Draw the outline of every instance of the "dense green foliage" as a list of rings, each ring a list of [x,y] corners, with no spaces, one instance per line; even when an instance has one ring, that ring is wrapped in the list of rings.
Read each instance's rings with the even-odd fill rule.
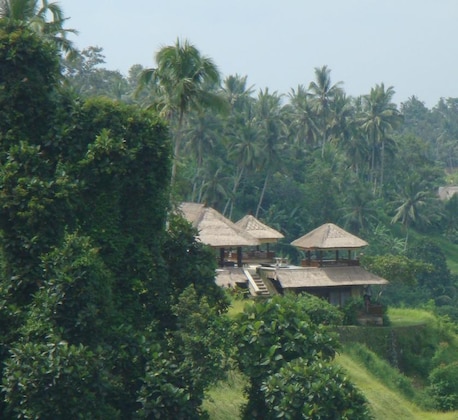
[[[178,218],[168,218],[170,193],[171,145],[166,126],[155,113],[105,99],[78,100],[60,83],[59,58],[53,44],[39,38],[23,25],[2,21],[0,32],[1,169],[0,176],[0,241],[2,260],[0,278],[2,393],[0,416],[4,418],[131,418],[136,412],[150,419],[147,409],[152,403],[148,395],[157,388],[150,375],[163,369],[167,390],[176,382],[180,390],[175,399],[166,398],[172,409],[182,405],[187,418],[198,415],[205,389],[224,373],[225,353],[222,314],[227,305],[223,292],[214,283],[215,260],[212,252],[195,240],[195,231]],[[195,292],[182,294],[190,285],[195,285]],[[166,413],[159,404],[155,407],[163,417]],[[178,260],[183,270],[175,269]]]
[[[301,296],[288,295],[273,297],[267,301],[247,306],[236,322],[234,343],[237,349],[236,359],[241,372],[245,374],[249,381],[246,391],[248,401],[243,409],[242,418],[249,419],[268,419],[282,417],[290,419],[299,418],[327,418],[331,415],[346,418],[362,419],[367,417],[364,397],[328,362],[334,358],[338,345],[336,339],[323,324],[313,322],[308,314],[308,309],[316,316],[316,307],[309,305],[313,300]],[[330,305],[323,302],[324,307],[331,309]]]
[[[341,312],[310,296],[280,296],[248,307],[231,327],[224,314],[229,301],[214,282],[215,259],[211,250],[195,240],[196,232],[183,219],[170,213],[176,201],[206,202],[233,219],[251,212],[286,235],[276,249],[296,263],[303,255],[288,245],[295,238],[325,222],[335,222],[371,242],[361,263],[392,282],[386,290],[376,290],[378,299],[387,304],[419,305],[429,303],[437,312],[457,319],[457,280],[448,268],[442,248],[420,236],[432,234],[453,242],[457,235],[456,198],[440,202],[436,188],[456,179],[457,100],[444,98],[430,111],[414,96],[399,108],[392,102],[394,89],[381,83],[359,98],[347,97],[341,83],[333,84],[328,66],[315,69],[315,80],[284,95],[263,88],[256,96],[244,77],[230,75],[221,83],[216,65],[186,41],[162,49],[156,56],[156,70],[133,66],[128,77],[99,67],[103,62],[102,49],[91,47],[62,61],[58,48],[69,49],[60,8],[55,3],[11,0],[0,4],[0,336],[2,389],[1,418],[205,418],[202,402],[208,388],[225,375],[231,353],[248,382],[243,418],[328,418],[338,412],[341,418],[367,418],[365,400],[338,368],[330,364],[339,346],[327,326],[341,324]],[[421,327],[412,336],[383,331],[385,357],[406,374],[417,374],[427,385],[430,404],[441,411],[457,408],[456,360],[448,333]]]

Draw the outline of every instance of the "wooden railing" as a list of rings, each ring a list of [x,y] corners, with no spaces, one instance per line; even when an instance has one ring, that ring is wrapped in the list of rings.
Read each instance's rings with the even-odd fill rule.
[[[359,266],[359,260],[340,259],[338,260],[321,260],[315,259],[311,260],[307,259],[303,259],[301,262],[301,266],[304,267],[316,267],[339,266]]]

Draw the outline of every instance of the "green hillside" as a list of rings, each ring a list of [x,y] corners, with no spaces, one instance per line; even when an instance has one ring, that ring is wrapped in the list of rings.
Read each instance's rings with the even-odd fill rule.
[[[450,362],[450,353],[453,360],[458,356],[458,339],[454,330],[454,325],[448,323],[425,310],[415,309],[392,309],[388,312],[393,326],[386,328],[352,327],[344,329],[342,337],[344,344],[343,349],[335,360],[347,373],[352,382],[360,389],[368,400],[371,412],[375,419],[385,420],[396,419],[458,419],[458,411],[443,413],[422,409],[416,402],[427,404],[425,371],[431,369],[432,363]],[[227,380],[212,389],[205,402],[205,408],[213,420],[226,420],[239,418],[239,408],[244,403],[243,392],[244,379],[238,372],[231,372]],[[397,357],[399,364],[404,366],[410,373],[410,377],[404,375],[394,368],[383,358],[378,356],[390,352],[389,344],[394,338],[398,346],[397,353],[404,355]],[[442,349],[449,346],[448,356],[444,357]]]
[[[376,378],[364,367],[345,354],[336,357],[336,362],[345,368],[353,382],[362,390],[368,401],[375,419],[385,420],[430,419],[458,419],[458,412],[443,413],[422,411],[414,404],[410,402],[400,394],[398,390],[393,390],[387,387]]]

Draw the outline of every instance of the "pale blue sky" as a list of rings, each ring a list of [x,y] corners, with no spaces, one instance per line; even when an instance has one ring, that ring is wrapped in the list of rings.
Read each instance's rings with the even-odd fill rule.
[[[74,40],[79,49],[90,46],[102,46],[106,59],[106,67],[126,73],[133,64],[154,67],[154,55],[162,46],[174,44],[177,38],[186,39],[197,47],[202,54],[212,58],[224,76],[234,74],[247,75],[249,84],[254,86],[256,90],[265,88],[285,94],[300,84],[307,86],[314,77],[314,68],[328,65],[333,83],[341,81],[347,94],[355,96],[368,93],[377,83],[393,86],[396,92],[395,101],[399,103],[415,95],[429,107],[434,106],[441,97],[458,97],[458,0],[452,0],[233,0],[229,1],[215,0],[58,0],[69,20],[66,27],[77,29],[80,33]]]

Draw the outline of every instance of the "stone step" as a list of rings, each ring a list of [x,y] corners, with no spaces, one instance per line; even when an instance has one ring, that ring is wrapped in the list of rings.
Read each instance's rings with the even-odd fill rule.
[[[262,295],[270,295],[269,291],[262,279],[256,274],[252,274],[252,277],[260,292],[259,294]]]

